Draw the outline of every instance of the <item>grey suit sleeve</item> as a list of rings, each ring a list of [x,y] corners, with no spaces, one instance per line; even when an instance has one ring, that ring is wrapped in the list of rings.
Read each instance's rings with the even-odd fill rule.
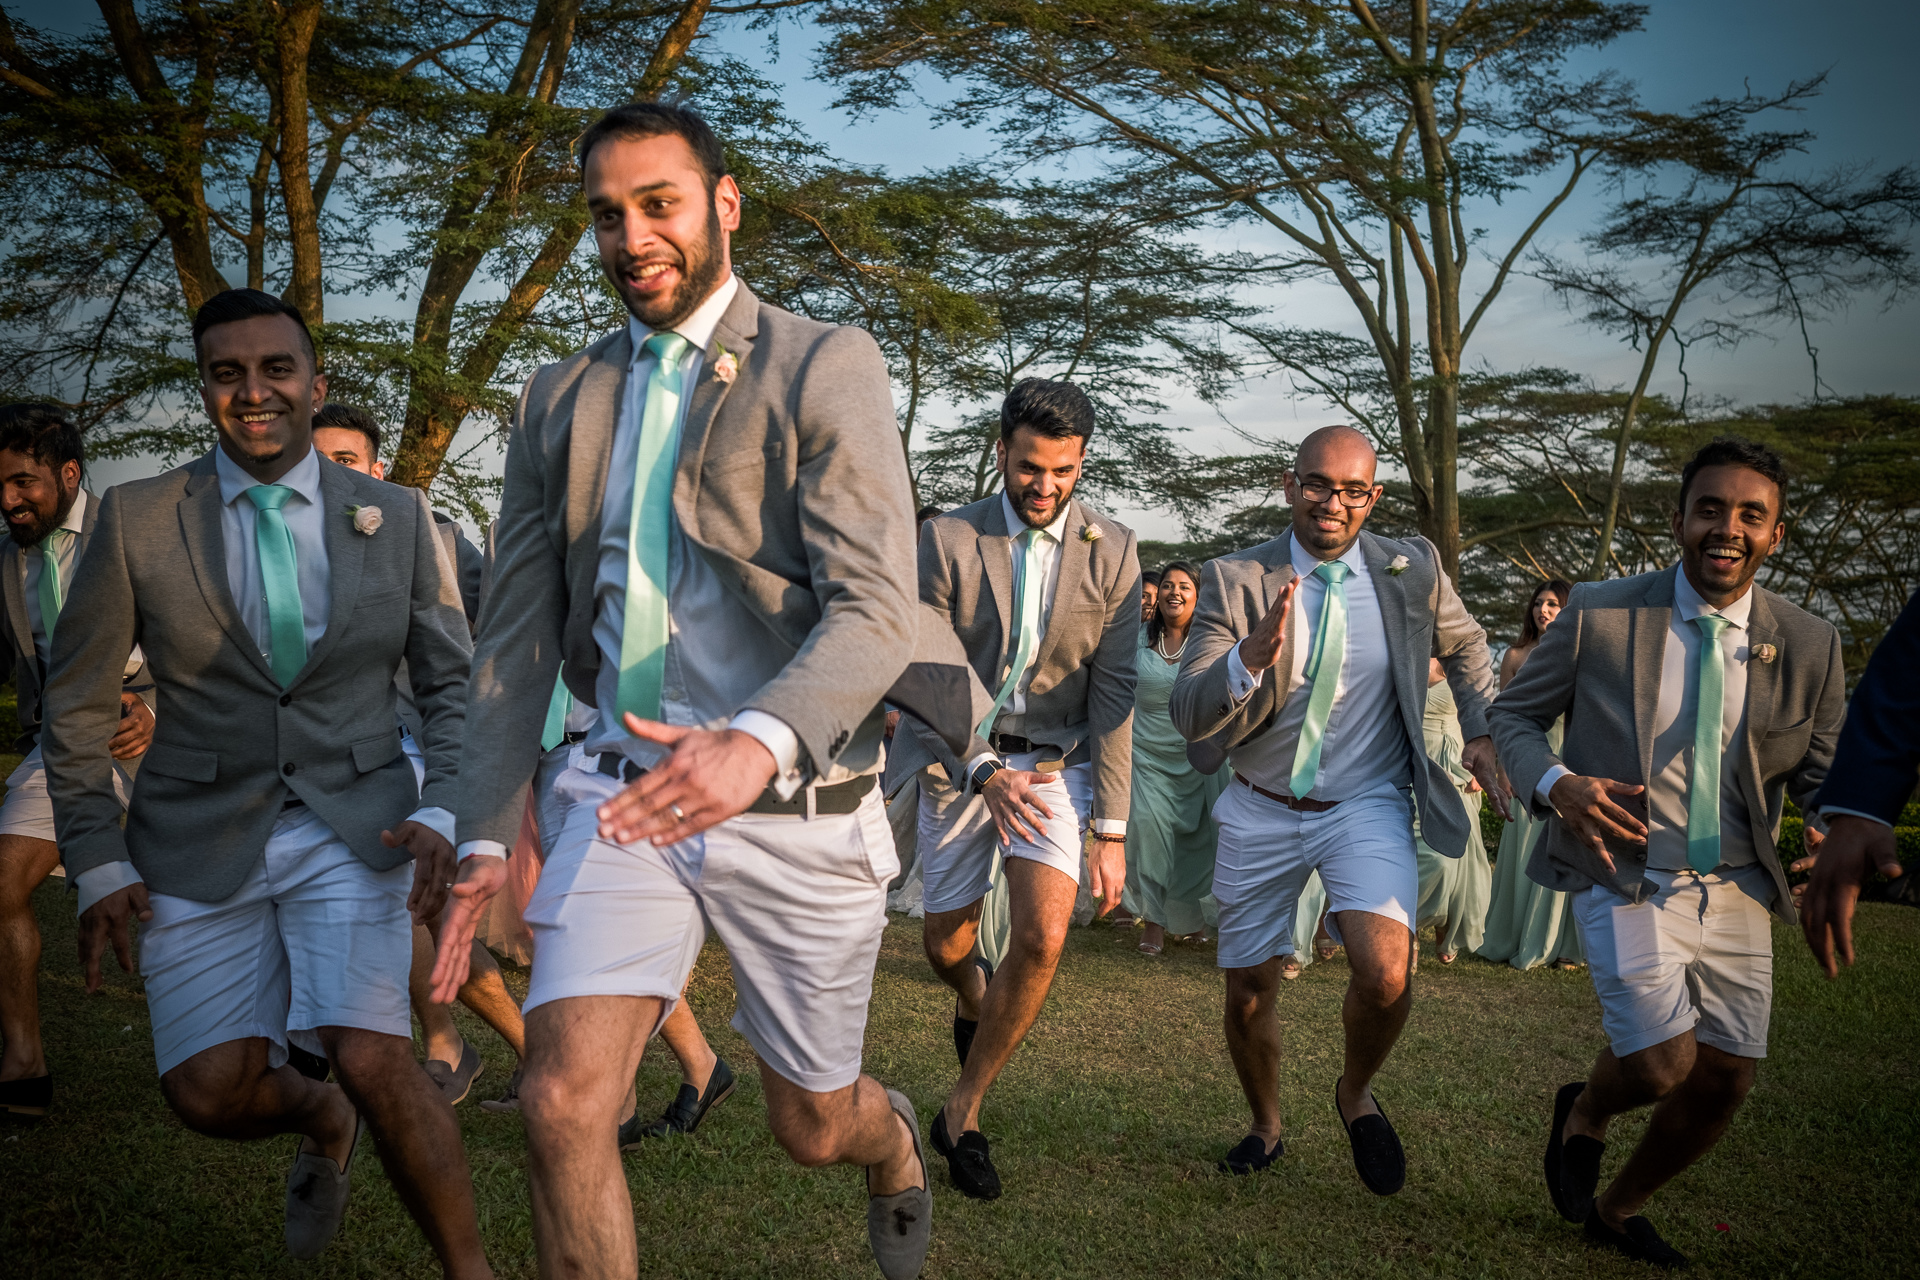
[[[1440,660],[1453,693],[1464,741],[1470,741],[1488,734],[1487,713],[1497,692],[1485,630],[1467,611],[1453,583],[1440,564],[1437,548],[1427,541],[1437,577],[1433,635],[1433,656]]]
[[[806,357],[794,393],[799,523],[821,616],[796,654],[746,705],[779,718],[795,731],[817,775],[824,772],[911,661],[916,625],[912,503],[884,361],[870,334],[843,326],[826,332]]]
[[[1538,818],[1550,817],[1554,811],[1535,796],[1536,786],[1549,769],[1561,762],[1549,745],[1548,733],[1554,722],[1569,711],[1573,703],[1581,623],[1581,585],[1576,585],[1565,609],[1546,631],[1512,683],[1499,693],[1486,717],[1501,764],[1519,799]]]
[[[1828,670],[1813,718],[1814,724],[1807,751],[1798,767],[1787,780],[1787,791],[1801,811],[1813,820],[1815,813],[1815,798],[1828,777],[1846,716],[1845,671],[1840,639],[1837,631],[1830,630]]]
[[[1206,739],[1223,729],[1239,710],[1231,693],[1227,657],[1245,635],[1233,616],[1221,561],[1208,561],[1201,569],[1201,585],[1181,665],[1170,699],[1169,712],[1173,724],[1190,743]]]
[[[466,536],[457,524],[455,530],[456,575],[459,594],[470,629],[477,625],[486,566],[486,557]]]
[[[48,684],[43,696],[42,750],[62,860],[70,877],[109,863],[130,861],[122,829],[123,808],[117,794],[109,744],[120,724],[120,694],[127,655],[140,638],[136,603],[126,556],[118,492],[109,488],[102,501],[99,520],[62,610],[50,655]]]
[[[459,765],[458,841],[489,840],[511,849],[517,838],[531,779],[540,753],[539,741],[561,660],[561,639],[567,601],[564,557],[546,533],[544,478],[539,442],[531,438],[525,424],[526,396],[524,390],[507,453],[491,580],[482,607],[467,694],[464,747]]]
[[[456,777],[462,750],[471,651],[467,620],[457,584],[450,575],[451,565],[443,552],[425,492],[413,490],[419,517],[416,528],[416,560],[410,602],[410,625],[405,653],[408,680],[420,725],[419,742],[427,767],[420,804],[453,810],[457,804]]]
[[[1143,587],[1137,552],[1137,536],[1128,530],[1120,571],[1106,599],[1107,617],[1100,641],[1090,659],[1087,692],[1089,735],[1095,777],[1091,820],[1126,821],[1130,811],[1132,723],[1137,682],[1137,657]]]

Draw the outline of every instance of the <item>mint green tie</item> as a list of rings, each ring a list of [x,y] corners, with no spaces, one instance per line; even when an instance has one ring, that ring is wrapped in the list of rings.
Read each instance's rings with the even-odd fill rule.
[[[60,579],[59,554],[75,536],[72,530],[57,527],[38,544],[42,553],[42,569],[38,585],[38,600],[42,626],[50,654],[56,621],[64,603],[64,585]]]
[[[977,728],[977,733],[985,739],[1016,689],[1022,675],[1033,661],[1039,637],[1042,587],[1044,572],[1038,543],[1043,531],[1029,527],[1018,538],[1021,548],[1016,585],[1016,629],[1012,656],[1008,672],[989,713]]]
[[[260,578],[267,590],[267,633],[274,677],[284,690],[307,664],[307,618],[300,605],[300,562],[293,549],[293,532],[280,512],[294,492],[282,484],[258,484],[246,491],[247,499],[261,515],[253,524],[253,543],[260,551]]]
[[[1720,864],[1721,810],[1720,800],[1724,703],[1724,655],[1718,639],[1731,622],[1719,615],[1704,615],[1691,619],[1703,633],[1698,662],[1696,717],[1688,802],[1688,864],[1699,873],[1710,873]]]
[[[1326,584],[1320,616],[1305,676],[1311,685],[1306,716],[1300,731],[1289,789],[1296,799],[1305,797],[1313,788],[1319,769],[1323,743],[1344,661],[1347,632],[1347,610],[1343,584],[1350,567],[1339,561],[1318,564],[1313,573]]]
[[[661,694],[669,632],[668,587],[672,496],[684,372],[680,361],[691,343],[675,332],[654,333],[642,347],[657,358],[646,387],[636,447],[635,473],[628,531],[628,566],[616,703],[618,713],[630,712],[645,720],[657,720],[661,713]]]
[[[567,718],[575,705],[574,698],[564,682],[564,664],[561,675],[557,676],[541,737],[541,745],[543,752],[551,750],[565,740]]]

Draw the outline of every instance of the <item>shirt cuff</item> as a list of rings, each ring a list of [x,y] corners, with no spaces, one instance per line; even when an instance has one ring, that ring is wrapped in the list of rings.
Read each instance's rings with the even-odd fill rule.
[[[425,806],[412,813],[408,820],[425,826],[439,834],[451,845],[455,842],[455,816],[443,807],[433,806]]]
[[[129,860],[119,860],[98,865],[74,876],[71,882],[78,896],[77,915],[83,914],[95,903],[128,886],[143,883],[143,879]]]
[[[1227,658],[1229,687],[1234,702],[1244,702],[1260,685],[1264,672],[1259,675],[1250,674],[1239,654],[1239,643],[1229,651]]]
[[[1551,765],[1536,785],[1534,794],[1539,803],[1551,809],[1550,793],[1553,787],[1561,778],[1572,775],[1572,771],[1563,764]]]
[[[474,856],[490,856],[506,860],[509,855],[508,848],[499,842],[485,839],[466,842],[457,847],[457,861],[462,862]]]
[[[1851,816],[1865,819],[1890,828],[1893,824],[1878,816],[1849,808],[1828,805],[1819,807],[1817,811],[1818,816],[1824,819],[1830,819],[1836,816]]]
[[[728,727],[745,733],[759,741],[773,756],[777,772],[769,785],[781,800],[790,799],[804,781],[798,762],[801,745],[794,730],[782,720],[769,713],[750,708],[741,711],[732,718]]]
[[[1095,835],[1125,836],[1126,830],[1126,820],[1096,819],[1090,824]]]
[[[1000,762],[1000,757],[990,751],[978,755],[966,763],[962,778],[956,780],[962,791],[970,786],[970,779],[981,764],[991,761]]]

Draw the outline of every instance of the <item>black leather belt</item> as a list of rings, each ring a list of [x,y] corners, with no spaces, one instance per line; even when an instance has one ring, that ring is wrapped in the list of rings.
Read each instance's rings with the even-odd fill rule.
[[[813,814],[847,814],[855,812],[864,798],[877,785],[877,775],[867,774],[838,784],[800,789],[790,799],[782,800],[770,789],[764,791],[748,809],[749,814],[806,816],[811,796]],[[632,760],[613,752],[603,752],[598,757],[597,769],[601,774],[630,784],[648,771]]]
[[[576,732],[567,732],[563,734],[562,744],[569,745],[577,744],[584,741],[588,735],[588,731],[578,731]]]
[[[997,732],[988,735],[988,745],[1001,756],[1034,752],[1050,753],[1056,757],[1063,754],[1059,749],[1048,744],[1034,742],[1022,736]]]

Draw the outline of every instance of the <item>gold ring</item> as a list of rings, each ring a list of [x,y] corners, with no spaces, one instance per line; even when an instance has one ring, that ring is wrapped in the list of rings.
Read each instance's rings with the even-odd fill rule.
[[[677,823],[684,823],[686,819],[684,811],[676,804],[670,804],[668,808],[670,813]]]

